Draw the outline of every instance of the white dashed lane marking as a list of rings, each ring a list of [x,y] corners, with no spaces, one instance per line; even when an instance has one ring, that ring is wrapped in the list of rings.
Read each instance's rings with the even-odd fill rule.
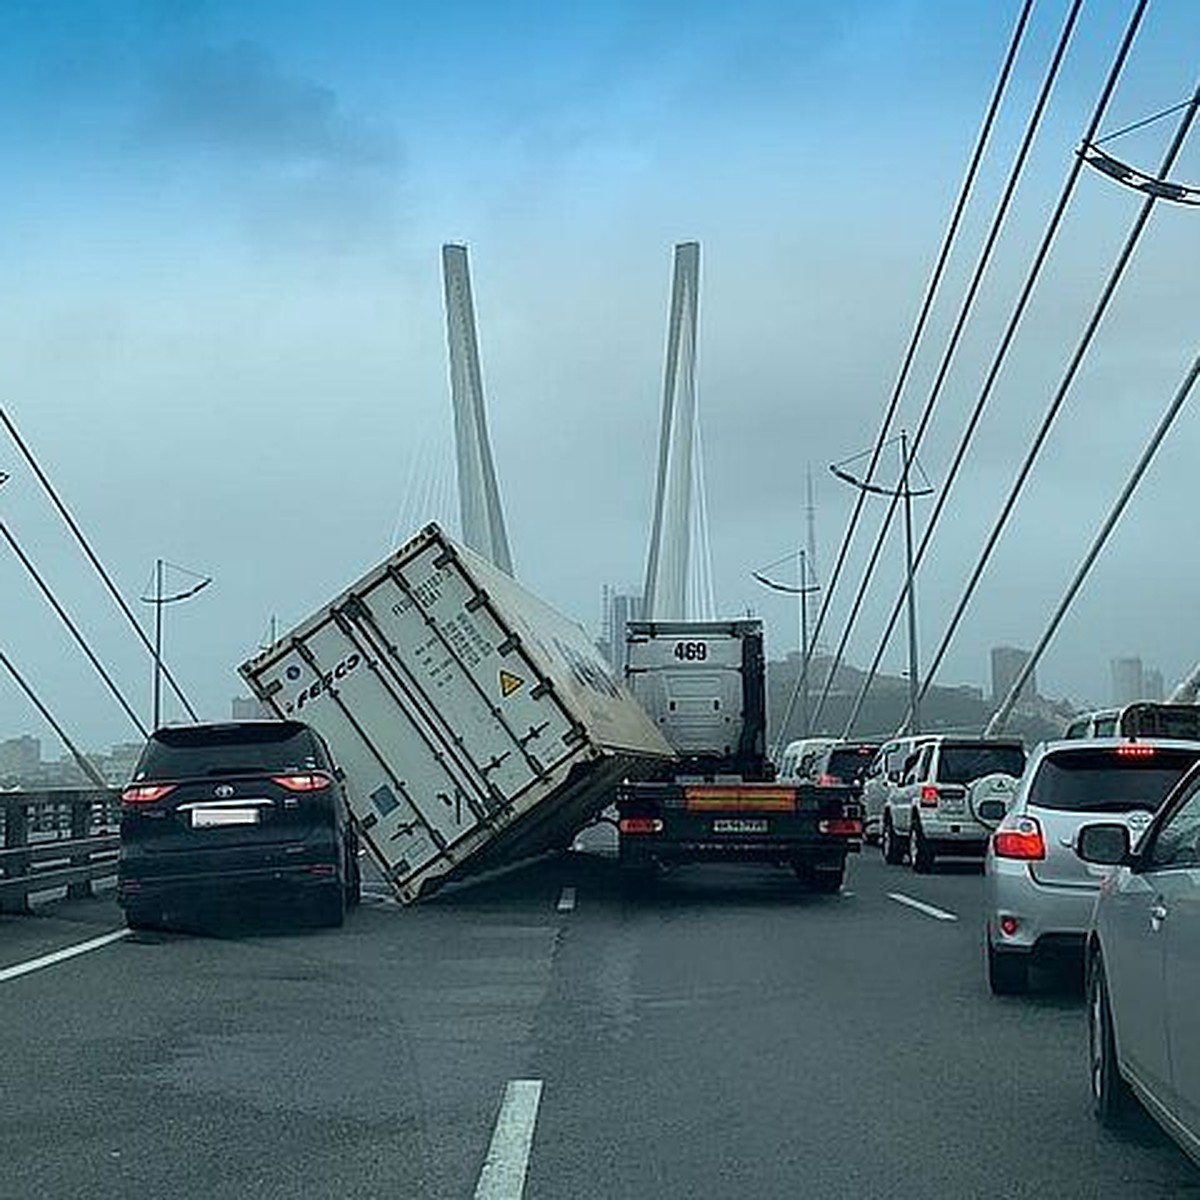
[[[507,1084],[488,1152],[474,1195],[476,1200],[522,1200],[543,1084],[541,1080],[513,1080]]]
[[[561,913],[574,911],[576,903],[576,889],[573,887],[564,887],[557,903],[556,910]]]
[[[887,893],[890,899],[900,904],[913,909],[940,921],[957,921],[957,915],[901,893]]]

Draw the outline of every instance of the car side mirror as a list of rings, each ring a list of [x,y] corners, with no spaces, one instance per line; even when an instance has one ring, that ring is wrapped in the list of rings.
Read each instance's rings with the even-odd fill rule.
[[[1097,823],[1084,826],[1079,830],[1075,840],[1075,852],[1083,861],[1097,865],[1111,866],[1124,865],[1131,858],[1131,847],[1129,831],[1125,825],[1114,823]]]

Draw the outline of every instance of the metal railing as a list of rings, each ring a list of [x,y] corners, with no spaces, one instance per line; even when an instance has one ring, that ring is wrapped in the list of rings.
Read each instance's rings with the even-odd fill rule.
[[[0,845],[0,912],[28,912],[31,894],[66,887],[69,898],[81,898],[93,895],[93,881],[117,874],[120,789],[60,789],[54,790],[0,793],[0,815],[3,821]]]

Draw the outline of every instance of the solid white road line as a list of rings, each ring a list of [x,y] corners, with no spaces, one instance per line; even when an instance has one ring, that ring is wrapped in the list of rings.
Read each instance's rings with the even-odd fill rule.
[[[507,1084],[488,1153],[474,1195],[476,1200],[521,1200],[523,1193],[543,1084],[541,1080],[513,1080]]]
[[[126,927],[38,958],[6,968],[0,969],[0,982],[4,982],[56,964],[98,949],[129,936],[131,931]]]
[[[557,911],[561,913],[574,911],[576,901],[576,888],[568,886],[563,888],[562,892],[556,906]]]
[[[888,897],[894,901],[923,913],[938,920],[945,921],[957,921],[957,915],[903,894],[899,893],[888,893]]]

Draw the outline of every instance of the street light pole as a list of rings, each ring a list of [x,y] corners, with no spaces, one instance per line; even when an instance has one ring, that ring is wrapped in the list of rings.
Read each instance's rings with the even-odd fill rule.
[[[155,562],[153,593],[148,596],[142,596],[141,601],[155,605],[153,689],[153,719],[152,730],[157,730],[161,722],[161,687],[164,671],[162,650],[163,642],[163,607],[168,604],[186,600],[213,582],[210,576],[199,576],[185,568],[174,567],[198,580],[192,587],[170,595],[164,595],[164,583],[165,567],[172,566],[159,557]]]

